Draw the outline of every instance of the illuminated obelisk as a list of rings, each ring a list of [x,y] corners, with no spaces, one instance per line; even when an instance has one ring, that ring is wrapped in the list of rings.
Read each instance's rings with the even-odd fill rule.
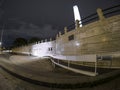
[[[81,28],[82,26],[81,18],[78,7],[77,5],[74,5],[73,8],[75,21],[75,23],[77,19],[78,20]]]

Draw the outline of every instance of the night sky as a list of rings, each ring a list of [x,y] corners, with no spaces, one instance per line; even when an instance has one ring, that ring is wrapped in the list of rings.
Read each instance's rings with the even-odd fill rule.
[[[70,24],[74,23],[73,5],[78,5],[81,16],[83,18],[93,13],[95,13],[97,8],[101,8],[103,9],[116,5],[120,4],[120,0],[0,0],[0,30],[1,28],[2,30],[3,24],[5,25],[4,29],[3,38],[3,44],[10,46],[15,39],[15,38],[22,37],[28,39],[32,37],[47,38],[51,37],[55,37],[56,33],[58,33],[58,31],[61,31],[65,26],[69,26]],[[1,34],[1,30],[0,31]]]

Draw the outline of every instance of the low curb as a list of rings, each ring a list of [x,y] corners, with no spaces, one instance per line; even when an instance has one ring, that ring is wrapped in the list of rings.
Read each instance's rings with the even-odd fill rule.
[[[74,89],[81,88],[92,87],[103,84],[104,83],[108,83],[106,82],[112,81],[112,80],[120,77],[120,70],[116,70],[115,73],[102,78],[103,77],[97,78],[94,80],[88,81],[90,82],[77,83],[73,84],[67,83],[54,83],[46,82],[35,80],[34,79],[25,77],[16,73],[11,71],[0,65],[1,68],[8,73],[13,76],[17,78],[32,84],[37,85],[43,86],[46,87],[53,88],[68,89]]]

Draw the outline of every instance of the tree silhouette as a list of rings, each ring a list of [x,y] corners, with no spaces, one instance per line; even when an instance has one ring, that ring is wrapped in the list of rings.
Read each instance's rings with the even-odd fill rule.
[[[31,38],[28,42],[29,43],[34,43],[40,41],[42,39],[35,37]]]
[[[27,40],[24,38],[16,38],[14,42],[13,41],[13,46],[16,47],[26,45],[28,44]]]

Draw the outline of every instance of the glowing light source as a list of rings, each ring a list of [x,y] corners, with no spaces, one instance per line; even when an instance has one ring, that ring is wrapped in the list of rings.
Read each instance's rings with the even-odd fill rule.
[[[81,17],[79,11],[78,6],[76,5],[74,6],[73,7],[74,14],[75,22],[77,20],[81,21],[78,23],[80,23],[80,27],[82,27]]]
[[[0,47],[2,44],[2,42],[0,42]]]
[[[80,46],[80,43],[76,41],[75,44],[76,46]]]
[[[32,46],[32,55],[40,57],[49,56],[50,55],[49,51],[49,47],[52,47],[52,42],[43,42],[45,43],[36,44]]]

